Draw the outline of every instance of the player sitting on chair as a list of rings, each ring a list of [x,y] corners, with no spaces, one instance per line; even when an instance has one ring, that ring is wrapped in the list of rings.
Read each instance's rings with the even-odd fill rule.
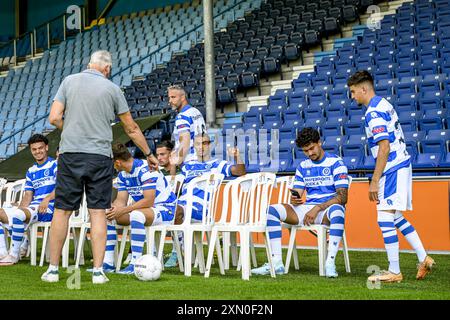
[[[330,226],[328,253],[326,261],[326,277],[338,277],[335,266],[335,259],[344,230],[344,223],[345,205],[347,201],[348,181],[348,170],[341,158],[333,154],[328,153],[323,150],[318,131],[312,128],[304,128],[298,135],[296,142],[297,146],[302,149],[309,159],[302,161],[296,171],[291,198],[291,204],[277,204],[269,206],[267,221],[267,225],[273,257],[272,259],[276,274],[283,274],[285,270],[282,261],[281,241],[282,235],[281,222],[293,225],[308,226],[314,224],[322,224]],[[267,263],[261,267],[252,269],[252,274],[265,275],[270,274],[270,268]],[[306,190],[306,201],[303,205],[301,197]]]
[[[190,181],[197,177],[207,173],[222,173],[225,177],[236,176],[243,176],[246,172],[245,165],[240,158],[240,154],[238,148],[229,148],[228,153],[235,161],[234,165],[224,160],[214,159],[211,158],[210,139],[207,133],[198,134],[194,139],[194,146],[198,160],[192,160],[185,163],[182,168],[181,173],[184,177],[184,182],[180,197],[178,201],[177,212],[177,220],[181,220],[184,215],[185,208],[187,201],[187,187]],[[193,193],[194,198],[193,203],[192,215],[191,220],[194,222],[201,222],[203,209],[201,195],[204,191],[199,188],[194,188]],[[176,252],[173,252],[168,260],[172,263],[166,263],[165,266],[174,266],[177,260]],[[170,161],[173,163],[177,163],[174,152],[172,153]],[[179,237],[181,244],[183,238]]]
[[[40,221],[51,221],[53,216],[54,204],[54,192],[56,180],[57,165],[57,161],[48,156],[48,139],[44,136],[40,134],[35,134],[27,141],[33,157],[36,161],[33,166],[29,168],[26,174],[26,180],[24,190],[24,195],[21,202],[18,207],[13,207],[0,209],[0,266],[7,266],[15,264],[20,260],[20,249],[26,229],[33,223]],[[12,245],[8,255],[5,244],[5,237],[2,223],[11,231]]]
[[[151,226],[165,224],[172,224],[175,216],[175,204],[176,198],[163,174],[158,171],[149,171],[147,162],[142,160],[133,158],[125,145],[119,143],[113,146],[114,165],[116,170],[120,171],[117,181],[118,187],[118,195],[111,208],[107,213],[106,218],[111,221],[115,220],[118,225],[131,225],[131,240],[132,258],[130,264],[124,269],[118,272],[121,274],[134,274],[134,263],[142,254],[145,238],[145,226]],[[114,224],[108,222],[108,233],[104,264],[104,270],[113,271],[114,250],[117,239]],[[127,206],[127,201],[129,196],[133,197],[134,203]]]

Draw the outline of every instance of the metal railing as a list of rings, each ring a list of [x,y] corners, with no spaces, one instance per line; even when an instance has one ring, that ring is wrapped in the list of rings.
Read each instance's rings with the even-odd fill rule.
[[[55,25],[55,22],[62,31],[62,39],[59,40],[63,41],[66,40],[67,36],[66,22],[68,14],[64,13],[42,24],[37,26],[32,30],[20,35],[17,37],[7,42],[0,46],[0,50],[9,46],[11,46],[13,50],[13,55],[9,57],[14,59],[14,66],[17,66],[18,62],[18,58],[23,57],[23,55],[19,56],[18,49],[17,51],[18,44],[23,38],[29,37],[30,45],[30,50],[29,54],[25,54],[25,56],[35,56],[39,48],[37,47],[38,31],[45,29],[47,41],[46,49],[51,49],[51,37],[53,29],[52,25]],[[85,6],[79,6],[82,11],[81,19],[81,23],[80,34],[85,26]]]
[[[111,76],[112,78],[131,68],[135,65],[150,57],[155,55],[168,46],[187,36],[191,33],[195,31],[203,26],[203,22],[197,26],[186,32],[182,35],[173,40],[161,47],[145,56],[134,63],[120,70]],[[29,128],[43,119],[48,117],[50,113],[46,113],[45,115],[39,118],[33,122],[18,130],[14,132],[8,136],[0,140],[0,144],[13,139],[13,142],[15,142],[15,136],[28,128]],[[213,17],[216,18],[225,13],[229,12],[237,6],[247,1],[248,0],[242,0],[222,11]],[[234,11],[233,13],[233,21],[235,20]]]

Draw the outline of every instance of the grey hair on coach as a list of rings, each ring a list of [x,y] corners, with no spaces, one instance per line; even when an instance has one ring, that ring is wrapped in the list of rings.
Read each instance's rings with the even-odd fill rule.
[[[102,67],[108,66],[112,66],[112,57],[110,53],[108,51],[104,50],[101,50],[93,52],[90,58],[90,64],[94,64],[99,66]]]

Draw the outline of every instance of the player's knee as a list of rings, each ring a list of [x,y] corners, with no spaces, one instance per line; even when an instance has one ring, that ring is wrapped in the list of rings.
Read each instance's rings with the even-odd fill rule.
[[[24,211],[18,208],[12,212],[12,217],[13,219],[17,219],[23,222],[26,220],[26,215]]]
[[[182,207],[181,206],[177,206],[176,210],[175,219],[174,223],[177,225],[182,223],[183,221],[184,215],[184,211]]]
[[[142,212],[137,210],[134,210],[130,212],[130,221],[136,221],[141,223],[145,223],[145,216]]]

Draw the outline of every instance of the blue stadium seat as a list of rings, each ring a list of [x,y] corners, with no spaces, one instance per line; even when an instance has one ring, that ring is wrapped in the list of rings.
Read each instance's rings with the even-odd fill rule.
[[[362,163],[363,155],[361,154],[362,155],[348,156],[344,156],[343,159],[344,163],[347,167],[349,170],[356,169],[360,167]]]
[[[404,137],[406,142],[411,141],[418,142],[424,140],[426,136],[426,132],[424,131],[407,131],[409,132],[404,132]],[[431,131],[433,131],[432,129]]]
[[[342,152],[343,156],[349,156],[364,155],[365,153],[365,146],[362,144],[350,144],[348,143],[342,146]]]
[[[442,154],[446,152],[445,143],[444,141],[440,140],[424,140],[426,141],[422,141],[421,144],[422,153],[438,153]]]
[[[418,121],[419,126],[419,130],[424,131],[435,130],[439,129],[443,129],[442,119],[440,118],[425,118]]]
[[[413,168],[433,168],[438,167],[440,162],[441,156],[441,154],[435,153],[424,153],[420,154],[417,154],[413,161]],[[424,175],[434,175],[436,174],[432,172]]]

